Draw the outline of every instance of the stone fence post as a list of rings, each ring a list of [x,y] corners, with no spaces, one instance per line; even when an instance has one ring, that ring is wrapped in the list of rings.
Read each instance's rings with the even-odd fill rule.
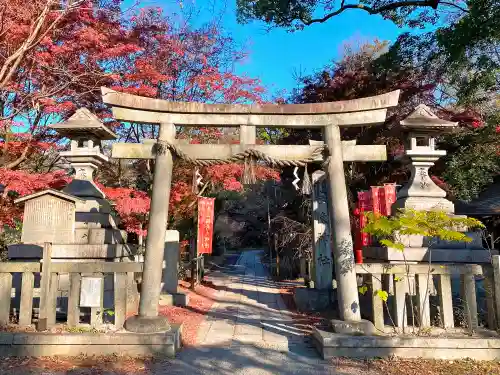
[[[52,245],[50,242],[44,242],[43,255],[40,288],[40,293],[39,316],[37,327],[37,331],[44,331],[51,327],[55,322],[55,314],[52,322],[51,312],[52,308],[55,313],[55,306],[50,306],[52,301],[51,294],[55,292],[51,290],[51,283]]]
[[[162,293],[174,294],[178,293],[178,269],[180,245],[179,244],[179,232],[176,230],[167,230],[165,237],[164,260],[163,268]]]
[[[493,289],[494,297],[494,302],[496,313],[497,322],[500,322],[500,255],[493,255],[492,257],[493,273],[493,281],[494,285]]]
[[[180,254],[180,238],[178,230],[167,230],[165,236],[164,258],[163,265],[163,271],[161,287],[160,305],[166,305],[187,306],[188,302],[188,295],[185,294],[179,291],[178,284],[178,270]]]

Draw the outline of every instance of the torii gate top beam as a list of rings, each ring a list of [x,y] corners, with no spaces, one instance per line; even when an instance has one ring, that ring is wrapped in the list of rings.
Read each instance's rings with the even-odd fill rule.
[[[119,92],[106,88],[102,88],[103,101],[113,107],[113,115],[118,120],[145,123],[173,123],[177,125],[196,126],[228,126],[251,125],[265,127],[320,127],[333,124],[341,126],[356,126],[376,124],[385,121],[387,107],[397,106],[399,96],[399,90],[376,96],[344,101],[304,104],[285,104],[281,105],[273,104],[258,105],[230,104],[211,104],[188,102],[172,102],[164,100],[148,98]]]

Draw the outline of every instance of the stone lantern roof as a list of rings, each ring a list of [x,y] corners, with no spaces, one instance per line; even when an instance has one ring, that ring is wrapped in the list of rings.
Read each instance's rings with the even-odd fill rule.
[[[425,104],[419,104],[410,115],[400,122],[401,126],[406,129],[413,132],[434,133],[438,133],[450,131],[458,126],[458,122],[451,122],[437,117]]]
[[[92,182],[94,173],[102,163],[109,160],[102,152],[101,141],[106,140],[113,140],[117,138],[116,134],[104,125],[101,120],[85,108],[80,108],[65,123],[51,125],[50,128],[53,129],[61,135],[70,139],[71,143],[70,150],[61,152],[60,155],[70,162],[71,166],[75,169],[75,179]],[[104,195],[95,185],[92,190],[97,190],[99,198]],[[75,195],[80,196],[74,189],[70,192]]]
[[[52,125],[49,127],[55,130],[64,137],[71,139],[84,139],[107,140],[113,140],[117,138],[117,135],[104,125],[99,118],[92,113],[86,108],[79,108],[66,122]]]

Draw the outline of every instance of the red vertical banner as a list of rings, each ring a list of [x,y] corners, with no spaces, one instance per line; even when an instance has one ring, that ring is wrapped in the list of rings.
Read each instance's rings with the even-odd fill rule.
[[[203,254],[212,254],[213,223],[214,213],[214,206],[215,198],[198,197],[198,221],[197,244],[197,249],[198,255]]]
[[[386,183],[383,188],[384,192],[384,198],[385,216],[391,216],[392,205],[395,203],[396,199],[396,184],[392,183]]]
[[[375,215],[380,214],[382,214],[382,208],[381,206],[382,196],[383,187],[373,186],[372,185],[371,190],[372,204],[373,208],[372,209]]]
[[[359,209],[365,212],[373,210],[372,209],[372,202],[370,193],[366,191],[360,191],[362,192],[358,192],[358,201]]]
[[[369,234],[362,232],[362,230],[366,224],[366,218],[364,213],[372,210],[372,201],[370,193],[371,192],[363,191],[358,193],[358,197],[359,219],[359,225],[361,244],[363,246],[370,246],[370,238]]]
[[[383,187],[377,186],[372,186],[370,191],[362,191],[357,193],[358,200],[356,209],[354,213],[359,219],[357,227],[355,229],[355,241],[354,250],[356,263],[360,264],[363,263],[362,247],[371,246],[372,240],[369,234],[363,232],[363,229],[366,225],[368,219],[364,216],[366,212],[373,212],[377,215],[390,216],[393,203],[396,201],[396,185],[393,183],[386,183]]]

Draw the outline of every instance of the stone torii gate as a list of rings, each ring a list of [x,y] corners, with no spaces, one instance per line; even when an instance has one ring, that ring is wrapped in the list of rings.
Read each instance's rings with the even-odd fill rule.
[[[303,165],[308,162],[325,161],[329,189],[331,228],[334,246],[333,252],[337,278],[339,313],[342,320],[355,322],[361,321],[346,186],[343,161],[386,161],[386,147],[382,145],[357,145],[353,142],[341,142],[340,127],[376,125],[385,122],[387,108],[398,105],[399,90],[377,96],[345,101],[323,103],[275,105],[209,104],[189,102],[174,102],[137,96],[102,88],[103,103],[111,105],[115,119],[130,122],[156,124],[160,125],[158,140],[147,140],[141,144],[131,144],[121,143],[113,144],[112,157],[131,159],[155,159],[152,197],[140,301],[139,315],[128,319],[125,326],[129,331],[142,332],[164,331],[169,329],[168,320],[158,316],[158,301],[160,293],[162,267],[174,155],[201,165],[208,165],[244,159],[249,156],[261,159],[272,165]],[[324,145],[256,145],[256,127],[323,128]],[[201,144],[182,144],[175,139],[175,125],[182,126],[240,127],[240,145]]]

